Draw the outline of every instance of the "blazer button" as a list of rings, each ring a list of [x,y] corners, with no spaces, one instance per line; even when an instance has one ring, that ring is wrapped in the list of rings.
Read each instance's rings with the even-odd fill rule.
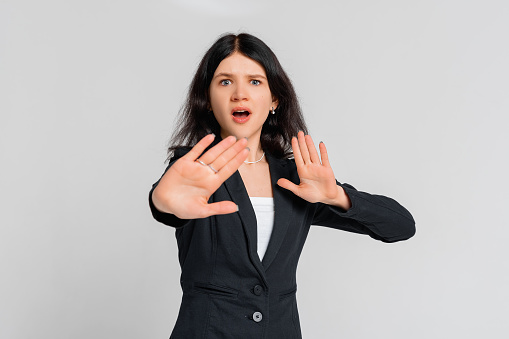
[[[263,291],[263,287],[259,285],[255,285],[253,289],[254,294],[258,296],[260,296],[261,295]]]
[[[254,312],[253,315],[253,320],[258,323],[259,322],[262,320],[262,313],[260,312]]]

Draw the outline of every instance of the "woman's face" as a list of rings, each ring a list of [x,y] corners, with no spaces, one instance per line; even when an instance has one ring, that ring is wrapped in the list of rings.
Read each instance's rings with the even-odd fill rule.
[[[267,118],[270,110],[277,107],[277,100],[273,99],[267,80],[264,68],[257,62],[239,53],[235,52],[220,63],[215,72],[209,88],[210,107],[221,128],[221,136],[224,138],[230,135],[234,135],[238,138],[246,137],[260,139],[262,127]]]

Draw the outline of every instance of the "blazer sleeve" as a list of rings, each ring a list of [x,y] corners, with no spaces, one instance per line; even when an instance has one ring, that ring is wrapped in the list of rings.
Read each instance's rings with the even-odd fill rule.
[[[358,233],[366,234],[375,239],[385,242],[395,242],[408,239],[415,234],[415,222],[409,211],[402,206],[396,201],[388,197],[358,191],[351,185],[338,183],[345,191],[348,195],[351,201],[352,205],[350,209],[346,211],[338,207],[320,203],[317,204],[312,224],[322,226]]]
[[[174,153],[170,160],[168,165],[160,179],[152,185],[152,188],[149,193],[149,204],[152,215],[154,219],[166,225],[178,228],[185,226],[190,220],[185,219],[181,219],[170,213],[165,213],[158,210],[153,203],[152,194],[154,190],[157,186],[162,177],[175,162],[177,160],[189,151],[189,149],[182,148],[184,149],[177,149]]]

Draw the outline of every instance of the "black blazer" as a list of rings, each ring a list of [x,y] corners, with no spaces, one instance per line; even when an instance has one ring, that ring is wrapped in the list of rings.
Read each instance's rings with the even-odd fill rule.
[[[277,159],[267,154],[273,188],[275,209],[274,226],[268,247],[262,261],[258,258],[256,219],[248,194],[238,171],[225,181],[211,197],[210,202],[229,200],[234,202],[240,207],[237,213],[192,220],[182,220],[171,214],[163,213],[156,209],[151,199],[152,193],[158,182],[154,184],[149,197],[150,207],[155,220],[176,228],[183,295],[178,318],[170,338],[187,339],[196,338],[289,339],[301,338],[301,334],[296,299],[296,270],[299,257],[311,225],[320,225],[353,232],[366,234],[375,239],[387,242],[393,242],[408,239],[415,234],[414,220],[407,210],[391,198],[360,192],[348,184],[340,184],[351,198],[352,206],[348,211],[320,203],[310,203],[296,196],[291,192],[280,187],[276,183],[279,178],[286,178],[295,183],[299,182],[295,162],[288,159]],[[179,149],[170,161],[168,168],[187,151]]]

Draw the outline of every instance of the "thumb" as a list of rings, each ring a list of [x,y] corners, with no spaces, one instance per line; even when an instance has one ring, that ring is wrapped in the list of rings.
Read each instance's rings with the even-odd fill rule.
[[[299,190],[299,186],[293,183],[287,179],[282,178],[277,181],[277,183],[278,185],[292,192],[297,195],[297,193],[295,193]]]
[[[204,216],[206,217],[214,215],[228,214],[237,212],[238,211],[238,207],[234,202],[230,201],[220,201],[222,202],[218,202],[207,204],[206,210],[204,211],[206,215]]]

